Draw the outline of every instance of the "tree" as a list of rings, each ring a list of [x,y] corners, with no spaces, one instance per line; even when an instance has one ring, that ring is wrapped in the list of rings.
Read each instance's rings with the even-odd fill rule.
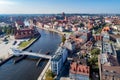
[[[94,57],[93,57],[88,60],[89,64],[95,66],[98,61],[98,57],[96,56]]]
[[[100,53],[100,49],[96,48],[94,48],[91,52],[92,57],[88,60],[91,66],[92,65],[96,65],[96,64],[98,61],[98,56]]]
[[[95,56],[100,54],[100,49],[96,48],[95,48],[91,51],[91,55]]]
[[[65,36],[62,36],[62,42],[64,43],[66,39]]]
[[[81,25],[79,26],[84,27],[84,24],[82,23],[79,24]]]
[[[2,34],[2,28],[0,26],[0,34]]]
[[[7,28],[5,25],[2,30],[4,34],[5,32],[6,34]]]
[[[8,27],[6,33],[7,35],[11,33],[9,32],[11,32],[9,28]]]
[[[77,26],[79,27],[81,27],[79,28],[86,26],[82,23],[81,23]]]
[[[54,80],[53,77],[54,79],[54,75],[52,71],[50,70],[49,69],[46,73],[45,78],[45,80]]]
[[[46,77],[46,79],[44,80],[55,80],[51,77]]]
[[[12,27],[11,32],[12,36],[14,33],[14,29]]]

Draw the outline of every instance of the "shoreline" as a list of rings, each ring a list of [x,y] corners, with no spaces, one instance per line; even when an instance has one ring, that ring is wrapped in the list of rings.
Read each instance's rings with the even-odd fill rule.
[[[14,57],[14,55],[10,55],[9,53],[5,55],[8,57],[6,58],[5,58],[0,62],[0,66],[1,66]],[[40,34],[35,40],[26,47],[20,50],[22,50],[23,51],[30,47],[30,46],[38,40],[41,36]]]
[[[49,67],[51,66],[50,62],[51,60],[49,58],[49,60],[45,67],[41,73],[38,77],[37,80],[45,80],[45,75],[47,70],[52,68]],[[42,29],[44,30],[53,32],[57,33],[61,35],[66,35],[66,33],[58,31],[59,30],[45,28],[39,27],[37,28]]]
[[[10,55],[8,51],[8,54],[4,55],[5,59],[4,57],[0,63],[0,67],[1,66],[11,59],[12,57],[13,59],[14,55]],[[37,36],[35,40],[34,40],[27,46],[20,50],[22,50],[23,51],[27,49],[34,43],[41,37],[41,33],[39,36]]]
[[[6,59],[1,62],[0,65],[1,66],[11,59],[14,58],[14,55],[9,56],[7,59]]]
[[[21,49],[23,51],[27,49],[38,40],[41,36],[40,34],[38,37],[25,47]]]
[[[46,72],[50,67],[50,58],[49,60],[45,67],[41,73],[38,77],[37,80],[39,80],[44,79]],[[41,33],[40,35],[36,37],[36,39],[31,42],[31,43],[26,46],[26,47],[20,49],[23,51],[27,49],[38,40],[41,36]],[[52,29],[43,28],[39,28],[37,29],[42,29],[48,31],[54,32],[60,34],[60,35],[64,35],[64,32],[62,32]],[[10,56],[0,63],[0,66],[4,65],[5,63],[14,57],[14,55],[12,55]]]
[[[37,80],[39,80],[43,79],[47,70],[49,69],[50,65],[50,60],[49,60],[45,67],[39,76],[38,76]],[[52,29],[42,28],[38,27],[39,29],[43,29],[44,30],[53,32],[57,33],[61,35],[64,35],[66,33],[62,32],[61,32],[57,30]],[[38,40],[41,36],[41,33],[38,37],[27,46],[20,50],[22,50],[23,51],[27,49]],[[11,56],[7,58],[3,61],[0,63],[0,67],[1,66],[11,59],[12,57],[13,59],[14,55],[11,55]]]
[[[42,29],[48,31],[54,32],[59,34],[62,35],[67,34],[65,33],[54,29],[46,28],[39,27],[37,28]]]

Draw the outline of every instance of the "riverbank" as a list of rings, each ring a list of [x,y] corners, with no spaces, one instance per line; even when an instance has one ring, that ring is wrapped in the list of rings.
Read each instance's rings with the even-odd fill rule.
[[[50,59],[47,64],[40,75],[39,76],[37,80],[45,80],[45,75],[47,70],[48,71],[50,68],[51,70],[51,66],[50,62],[51,64]]]
[[[6,59],[0,63],[0,67],[1,66],[8,61],[14,57],[12,54],[11,56],[10,56]]]
[[[0,80],[22,80],[20,79],[25,80],[37,80],[40,75],[41,74],[45,71],[46,70],[44,70],[46,66],[47,68],[47,65],[48,61],[44,60],[46,61],[41,61],[38,67],[37,68],[36,64],[38,60],[30,59],[31,58],[35,58],[33,57],[28,58],[30,57],[27,58],[29,59],[25,59],[21,61],[21,62],[17,64],[13,64],[13,62],[14,58],[10,60],[0,67],[1,68],[0,72],[1,76],[0,75]],[[39,29],[37,30],[41,33],[41,37],[33,44],[27,49],[26,50],[26,51],[30,51],[31,50],[36,53],[40,53],[39,52],[42,54],[47,53],[45,52],[50,51],[51,55],[55,52],[57,48],[61,41],[61,36],[59,34],[52,32],[50,32],[45,30]],[[20,44],[18,43],[25,40],[29,40],[28,39],[24,39],[20,41],[16,40],[18,42],[14,45],[11,45],[17,47],[17,44]],[[46,73],[42,74],[45,75],[45,74]],[[26,66],[27,64],[27,68]],[[16,73],[17,71],[17,75]],[[9,73],[11,74],[8,74]],[[21,77],[22,76],[24,77]]]
[[[47,71],[50,69],[51,71],[51,60],[49,60],[49,61],[45,67],[42,72],[39,76],[37,80],[45,80],[45,76]],[[46,31],[49,31],[57,33],[61,35],[66,35],[70,33],[67,33],[63,32],[53,29],[45,28],[39,27],[39,29],[42,29]]]
[[[17,48],[21,50],[26,50],[28,48],[34,43],[42,36],[40,34],[39,36],[31,39],[27,41],[21,42],[19,47]],[[25,42],[26,42],[26,43],[25,44]]]
[[[64,35],[64,33],[54,29],[46,28],[38,27],[41,29],[43,29],[49,31],[55,32],[59,34]]]
[[[8,50],[13,47],[16,48],[20,47],[18,46],[20,42],[23,42],[19,40],[15,40],[14,37],[15,36],[10,36],[10,37],[7,42],[7,43],[3,41],[1,41],[0,46],[0,50],[1,48],[0,53],[0,62],[1,64],[5,62],[4,61],[8,60],[9,58],[13,56],[14,55],[9,54]],[[28,48],[42,36],[40,35],[37,37],[29,43],[28,44],[27,46],[19,48],[21,50],[26,50]],[[17,41],[16,45],[14,45],[12,44],[16,41]],[[23,39],[23,41],[24,41],[24,40]]]
[[[37,27],[44,30],[53,32],[57,33],[61,35],[67,35],[73,33],[71,32],[63,32],[50,28],[49,28]]]

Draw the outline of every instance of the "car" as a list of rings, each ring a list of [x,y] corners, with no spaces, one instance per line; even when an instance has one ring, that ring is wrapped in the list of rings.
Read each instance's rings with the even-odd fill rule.
[[[13,45],[15,45],[17,42],[18,41],[14,41]]]
[[[5,42],[5,44],[8,44],[8,42]]]

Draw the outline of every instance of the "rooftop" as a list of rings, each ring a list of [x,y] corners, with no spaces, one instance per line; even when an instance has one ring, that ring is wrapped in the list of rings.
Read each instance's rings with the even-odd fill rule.
[[[110,31],[110,27],[106,26],[108,27],[105,27],[101,30],[104,31]]]
[[[107,53],[112,55],[116,55],[116,53],[114,49],[114,47],[111,43],[104,41],[103,40],[102,47],[102,53]]]
[[[83,33],[88,33],[91,32],[87,29],[81,29],[80,32]]]
[[[23,25],[24,27],[24,22],[20,21],[16,21],[17,24],[19,25]]]
[[[76,62],[72,62],[70,65],[70,73],[74,74],[78,74],[82,75],[89,76],[89,70],[90,72],[89,67],[89,66],[79,64]]]
[[[59,61],[61,59],[63,50],[65,49],[61,47],[59,47],[55,53],[55,54],[51,60],[54,61]]]
[[[87,39],[87,36],[85,35],[83,35],[79,37],[82,39],[85,40]]]
[[[102,62],[101,63],[102,65],[104,65],[104,66],[119,66],[119,64],[118,61],[115,56],[112,55],[109,55],[109,54],[101,54],[101,60]],[[102,60],[103,60],[103,61]]]
[[[112,76],[120,78],[120,66],[102,66],[103,70],[102,75],[110,76],[114,77]]]
[[[120,38],[117,38],[117,41],[120,42]]]
[[[118,35],[110,34],[110,37],[115,38],[113,39],[120,38],[120,35]]]

